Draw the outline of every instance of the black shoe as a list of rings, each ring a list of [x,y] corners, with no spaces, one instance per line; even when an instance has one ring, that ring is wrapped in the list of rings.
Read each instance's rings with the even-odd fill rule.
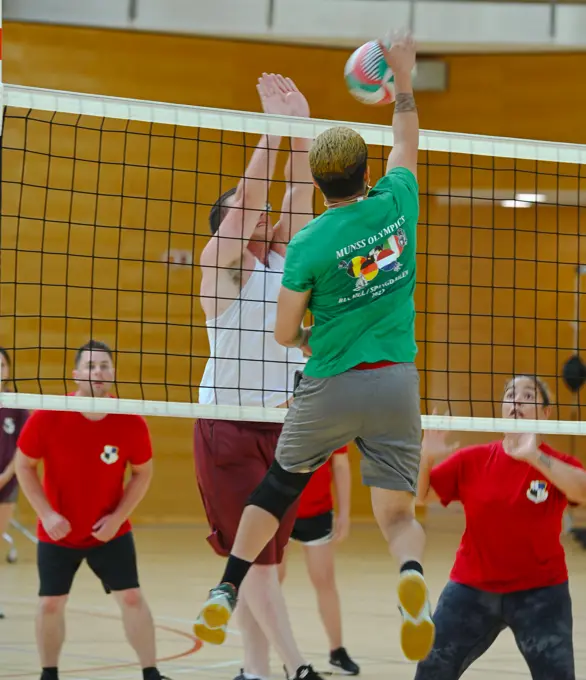
[[[233,679],[235,680],[246,680],[244,674],[244,669],[241,669],[240,674]],[[254,679],[257,680],[261,680],[258,678]]]
[[[5,617],[4,613],[0,608],[0,619],[4,619]]]
[[[352,676],[359,675],[360,671],[360,667],[350,658],[345,648],[341,647],[330,652],[330,658],[329,662],[331,666],[342,672],[343,674]]]
[[[321,676],[315,671],[311,665],[305,665],[298,668],[294,677],[289,680],[323,680],[322,676]]]

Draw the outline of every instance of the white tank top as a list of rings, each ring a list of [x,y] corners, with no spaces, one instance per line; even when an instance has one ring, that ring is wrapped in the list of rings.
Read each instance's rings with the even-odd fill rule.
[[[295,370],[303,370],[306,361],[300,349],[289,349],[277,344],[273,334],[276,322],[277,302],[284,269],[284,258],[270,250],[267,267],[255,258],[255,268],[239,296],[220,316],[206,321],[210,352],[199,390],[199,403],[207,404],[274,407],[282,405],[292,396]]]

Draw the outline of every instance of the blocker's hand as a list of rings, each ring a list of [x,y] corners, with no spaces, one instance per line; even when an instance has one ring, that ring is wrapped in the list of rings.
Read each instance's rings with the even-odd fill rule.
[[[429,429],[424,431],[422,443],[422,454],[441,459],[450,455],[456,451],[459,447],[459,441],[452,444],[448,444],[447,439],[449,432],[444,430],[435,430]],[[437,415],[437,410],[433,409],[432,415]],[[443,415],[448,416],[450,412],[447,412]]]
[[[301,117],[309,117],[310,112],[308,103],[304,95],[300,92],[295,84],[290,78],[286,78],[279,74],[268,74],[264,73],[258,82],[257,88],[261,101],[264,112],[269,114],[286,115]]]
[[[520,460],[528,460],[536,456],[537,452],[537,439],[535,433],[523,433],[519,434],[507,434],[503,441],[503,447],[506,453],[513,458]]]
[[[92,535],[95,539],[105,543],[113,539],[122,525],[122,520],[114,514],[110,514],[103,517],[94,524]]]
[[[53,511],[41,518],[41,522],[44,529],[51,539],[55,541],[59,541],[65,538],[71,531],[71,525],[69,521],[57,512]]]

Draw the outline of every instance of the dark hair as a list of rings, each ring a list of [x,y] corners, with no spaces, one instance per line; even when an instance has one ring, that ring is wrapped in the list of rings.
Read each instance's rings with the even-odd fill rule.
[[[366,156],[364,160],[345,169],[343,173],[333,173],[321,176],[314,175],[314,178],[320,189],[327,199],[342,199],[352,197],[364,190],[365,184],[365,176],[368,160]]]
[[[109,358],[113,360],[113,353],[109,346],[104,342],[93,339],[83,345],[77,350],[75,358],[75,366],[78,367],[82,354],[86,351],[102,351],[108,354]]]
[[[11,361],[10,357],[6,349],[0,346],[0,354],[5,360],[8,366],[11,367],[12,362]]]
[[[221,223],[225,217],[228,210],[226,203],[227,199],[234,195],[237,190],[236,186],[223,193],[216,201],[211,208],[209,216],[209,222],[211,233],[214,234],[218,231]]]
[[[550,391],[546,383],[542,379],[535,375],[522,374],[513,377],[505,384],[505,391],[518,379],[526,379],[533,382],[537,391],[541,396],[544,407],[549,407],[552,402]]]

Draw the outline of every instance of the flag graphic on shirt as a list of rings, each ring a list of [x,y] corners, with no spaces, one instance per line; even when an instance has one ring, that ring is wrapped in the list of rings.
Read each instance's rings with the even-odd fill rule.
[[[379,269],[386,272],[393,271],[397,271],[402,267],[398,259],[406,244],[406,239],[402,230],[398,230],[398,232],[389,238],[385,243],[382,249],[376,254],[376,262]]]
[[[366,257],[362,256],[357,256],[348,261],[340,261],[339,268],[345,269],[348,275],[352,278],[357,279],[356,284],[356,290],[358,290],[366,285],[378,275],[379,271],[386,272],[396,272],[400,270],[402,266],[398,259],[407,244],[407,239],[404,230],[398,228],[397,232],[387,239],[382,246],[377,246],[371,250]]]
[[[377,276],[379,269],[374,256],[370,254],[368,257],[358,256],[352,258],[349,262],[343,261],[338,266],[345,269],[351,278],[357,279],[356,289],[357,289],[362,287]]]

